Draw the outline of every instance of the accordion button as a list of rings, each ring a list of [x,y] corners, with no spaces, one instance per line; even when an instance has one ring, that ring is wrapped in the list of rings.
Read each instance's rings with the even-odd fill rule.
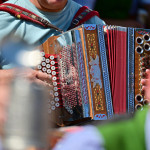
[[[143,105],[139,104],[138,103],[135,107],[136,110],[143,110]]]
[[[46,66],[46,63],[44,62],[42,62],[42,66]]]
[[[50,95],[53,95],[54,94],[53,90],[50,90]]]
[[[54,76],[53,78],[52,76],[52,80],[54,80],[54,81],[58,79]]]
[[[52,71],[52,75],[56,75],[56,72],[54,71]]]
[[[42,68],[41,65],[39,65],[36,67],[40,70]]]
[[[45,57],[42,57],[42,61],[45,61]]]
[[[51,55],[50,58],[52,61],[54,58],[54,56]]]
[[[45,53],[43,52],[41,52],[42,56],[45,56]]]
[[[149,34],[144,34],[143,38],[144,38],[145,41],[150,41],[150,37]]]
[[[58,103],[56,103],[55,106],[58,107],[61,105]]]
[[[48,64],[47,63],[46,68],[50,68],[50,64]]]
[[[44,67],[42,69],[43,72],[46,72],[47,69]]]
[[[54,105],[56,103],[53,101],[51,101],[51,105]]]
[[[143,48],[141,46],[137,46],[136,48],[136,52],[139,54],[142,54],[143,52]]]
[[[57,82],[53,82],[53,86],[57,86]]]
[[[69,108],[67,105],[66,107],[64,103],[64,107],[68,110]]]
[[[47,62],[45,63],[49,63],[50,62],[49,59],[44,60]]]
[[[143,96],[141,94],[137,94],[135,97],[135,98],[138,102],[142,102],[143,100]]]
[[[55,91],[54,96],[58,96],[58,92],[56,92]]]
[[[52,65],[51,70],[55,70],[55,66],[53,66]]]
[[[50,74],[51,72],[51,70],[49,69],[47,69],[47,73]]]
[[[55,110],[55,106],[52,106],[51,109],[54,110]]]
[[[73,114],[73,112],[74,111],[70,110],[70,114]]]
[[[52,61],[50,62],[52,66],[53,65],[55,64],[55,61]]]
[[[58,88],[56,87],[54,87],[54,91],[58,91]]]
[[[57,97],[55,97],[55,101],[58,102],[59,100],[59,98]]]

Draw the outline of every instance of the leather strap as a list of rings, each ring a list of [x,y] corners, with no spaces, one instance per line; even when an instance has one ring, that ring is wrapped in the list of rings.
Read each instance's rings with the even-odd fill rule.
[[[99,18],[99,13],[96,11],[94,11],[90,9],[86,6],[84,6],[80,8],[74,17],[69,28],[68,29],[68,30],[76,27],[82,24],[86,21],[93,17],[94,16],[98,16]]]
[[[48,21],[44,19],[32,12],[24,8],[14,4],[8,3],[4,3],[0,5],[0,11],[5,11],[9,13],[14,16],[15,16],[19,19],[30,21],[38,24],[44,27],[48,28],[52,28],[56,30],[57,30],[62,33],[64,31],[62,30],[48,22]]]

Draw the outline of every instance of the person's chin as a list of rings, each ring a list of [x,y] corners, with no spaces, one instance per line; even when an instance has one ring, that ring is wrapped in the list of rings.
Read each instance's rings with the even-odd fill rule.
[[[66,2],[68,0],[47,0],[47,2],[52,4],[53,3],[54,4],[62,2]]]

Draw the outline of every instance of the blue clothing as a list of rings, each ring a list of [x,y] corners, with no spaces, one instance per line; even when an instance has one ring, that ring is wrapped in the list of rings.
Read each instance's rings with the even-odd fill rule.
[[[120,149],[118,150],[125,149],[134,149],[135,145],[139,145],[138,149],[146,150],[150,150],[150,141],[149,143],[150,135],[150,110],[149,112],[147,108],[146,110],[142,112],[138,112],[138,114],[136,114],[136,118],[133,118],[129,120],[119,121],[121,122],[112,123],[101,126],[96,126],[98,127],[92,126],[85,126],[80,128],[82,129],[76,132],[68,133],[56,144],[56,145],[53,150],[109,150],[107,149],[115,150]],[[121,130],[120,126],[121,126],[126,130]],[[109,130],[110,128],[115,129],[116,130]],[[104,130],[106,131],[104,135]],[[135,138],[131,139],[133,138],[131,137],[137,137]],[[138,128],[138,132],[134,132],[137,131],[137,130]],[[132,130],[133,132],[129,132]],[[107,138],[106,140],[106,136],[107,134]],[[143,143],[144,141],[144,145],[143,147]],[[118,147],[121,146],[121,148]],[[135,133],[137,134],[132,134]],[[144,134],[144,139],[143,137]],[[109,138],[109,143],[108,141]]]
[[[15,17],[6,12],[0,11],[0,40],[6,36],[13,32],[13,33],[29,43],[29,44],[40,45],[45,41],[51,36],[57,35],[60,34],[59,32],[49,28],[45,28],[37,24],[31,22],[18,19]],[[78,9],[82,6],[81,5],[71,0],[68,0],[68,2],[64,9],[62,11],[58,12],[48,12],[42,11],[36,8],[30,1],[31,0],[10,0],[6,3],[12,3],[23,7],[33,12],[38,15],[47,20],[51,23],[64,31],[66,31],[70,25],[71,22]],[[96,16],[84,23],[89,24],[105,24],[104,21],[103,21]],[[7,69],[11,67],[4,65],[6,63],[3,63],[3,65],[1,65],[2,69]],[[0,58],[0,65],[1,63],[2,64],[2,60]]]

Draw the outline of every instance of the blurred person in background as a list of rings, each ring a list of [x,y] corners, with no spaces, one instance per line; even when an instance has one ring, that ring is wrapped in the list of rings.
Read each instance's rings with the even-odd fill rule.
[[[138,20],[142,23],[143,23],[145,28],[150,29],[150,0],[139,0],[139,5],[138,16]]]
[[[60,138],[59,139],[53,150],[106,150],[150,150],[150,141],[149,143],[150,135],[150,106],[146,106],[142,111],[137,111],[133,117],[123,117],[118,119],[120,120],[113,120],[100,125],[93,125],[72,127],[72,129],[67,128],[63,128],[60,133],[59,135],[60,137],[61,133],[65,134]],[[145,95],[147,99],[150,99],[150,70],[146,70],[147,76],[148,77],[144,79],[143,78],[141,82],[143,86],[143,90],[145,91]]]

